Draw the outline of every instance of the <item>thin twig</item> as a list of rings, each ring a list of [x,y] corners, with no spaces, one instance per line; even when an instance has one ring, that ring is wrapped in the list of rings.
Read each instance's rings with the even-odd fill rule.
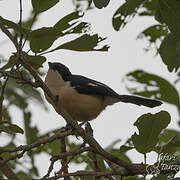
[[[51,159],[51,161],[56,161],[65,157],[70,156],[75,157],[75,156],[85,152],[91,151],[94,152],[94,149],[91,147],[83,147],[85,148],[78,149],[74,151],[70,152],[66,152],[58,155],[53,156]]]
[[[93,153],[93,158],[94,170],[97,172],[101,172],[101,169],[99,168],[97,158],[96,153]],[[95,177],[95,179],[99,180],[101,178],[99,177]]]
[[[9,78],[7,76],[6,79],[4,83],[1,88],[0,102],[0,121],[2,121],[2,113],[3,107],[4,95],[5,89]]]
[[[66,157],[71,156],[71,158],[69,159],[70,160],[65,162],[67,163],[63,165],[67,166],[73,158],[77,155],[81,154],[81,153],[93,150],[93,148],[89,147],[80,146],[77,150],[70,152],[65,152],[58,155],[53,156],[50,160],[51,162],[49,167],[48,170],[47,174],[40,179],[43,180],[48,177],[49,177],[51,172],[52,172],[54,165],[54,163],[58,160],[62,159]],[[58,171],[57,175],[59,173]]]
[[[54,164],[56,161],[56,159],[52,160],[51,159],[50,167],[49,165],[48,172],[46,173],[47,174],[43,176],[40,180],[43,180],[49,177],[51,172],[52,172],[54,165]]]
[[[16,39],[9,31],[3,24],[3,23],[0,22],[0,29],[3,30],[1,31],[5,33],[14,45],[17,51],[18,51],[19,47],[18,43]]]
[[[33,82],[29,79],[27,79],[23,76],[22,72],[18,72],[19,74],[20,75],[14,74],[13,74],[9,71],[4,71],[0,70],[0,73],[4,75],[4,76],[8,76],[10,78],[16,79],[21,81],[16,83],[24,84],[28,84],[32,86],[33,87],[38,88],[39,87],[37,83]]]
[[[38,14],[35,12],[33,12],[34,14],[31,22],[29,26],[29,29],[31,29],[33,25],[37,18]],[[25,44],[28,39],[28,34],[26,34],[26,37],[22,45],[22,50],[24,48]],[[26,52],[28,53],[31,49],[30,49]]]
[[[22,0],[19,0],[20,6],[20,14],[19,21],[20,35],[19,48],[20,49],[22,49],[22,42],[23,38],[22,25]]]
[[[7,164],[1,163],[0,164],[0,169],[5,176],[10,180],[20,180],[16,175],[9,167]]]
[[[121,175],[117,172],[111,172],[113,171],[107,172],[108,171],[103,172],[99,172],[83,171],[77,171],[75,172],[70,173],[66,174],[61,174],[53,176],[49,178],[45,178],[42,180],[54,180],[65,177],[69,177],[73,176],[72,177],[80,176],[84,176],[99,177],[103,177],[103,176],[105,177],[111,175],[111,176],[114,175]],[[40,180],[38,179],[31,179],[34,180]]]
[[[49,143],[53,141],[62,137],[64,137],[72,134],[72,132],[73,131],[69,130],[68,131],[56,134],[50,137],[44,139],[40,139],[40,140],[28,145],[21,145],[15,148],[6,148],[0,147],[0,153],[7,152],[11,153],[13,152],[24,151],[28,151],[32,149],[40,146],[41,145]]]
[[[30,26],[30,30],[31,29],[33,25],[37,18],[38,14],[36,12],[32,12],[34,13],[34,15],[31,22]]]
[[[68,167],[67,158],[65,155],[61,160],[62,167],[61,167],[63,174],[67,174],[68,172]],[[65,137],[61,137],[63,138],[60,138],[60,153],[66,153],[67,152],[66,149]],[[64,180],[70,180],[70,178],[68,177],[64,177]]]
[[[97,154],[94,152],[93,153],[93,158],[94,168],[96,172],[102,172],[102,170],[100,168],[98,164]],[[108,176],[105,177],[110,180],[114,180],[111,176],[108,175]],[[100,177],[95,177],[97,180],[102,178]]]

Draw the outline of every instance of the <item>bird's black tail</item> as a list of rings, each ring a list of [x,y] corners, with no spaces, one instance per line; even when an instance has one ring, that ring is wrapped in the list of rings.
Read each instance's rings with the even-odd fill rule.
[[[136,96],[126,95],[119,95],[119,100],[122,102],[126,103],[130,103],[135,104],[140,106],[141,105],[152,108],[158,106],[159,106],[163,103],[157,100],[154,100],[146,98]]]

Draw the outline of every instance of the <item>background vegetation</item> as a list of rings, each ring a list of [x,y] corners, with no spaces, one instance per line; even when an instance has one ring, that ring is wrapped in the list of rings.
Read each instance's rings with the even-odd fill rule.
[[[166,128],[171,120],[170,114],[166,111],[161,111],[154,114],[142,114],[133,125],[137,127],[139,134],[135,133],[128,139],[126,143],[119,148],[114,148],[118,141],[114,140],[108,148],[103,149],[93,137],[92,132],[87,131],[72,120],[64,110],[56,110],[73,128],[77,136],[84,141],[69,142],[69,136],[73,134],[72,130],[57,129],[44,134],[40,134],[37,126],[32,126],[32,115],[33,113],[28,104],[30,98],[39,103],[46,109],[41,93],[37,90],[40,88],[56,103],[56,100],[40,78],[44,75],[40,69],[47,60],[46,55],[56,51],[66,50],[81,51],[108,51],[108,44],[101,47],[97,45],[106,39],[96,34],[91,34],[90,29],[90,24],[82,20],[84,13],[94,8],[105,8],[110,3],[110,0],[81,0],[83,1],[74,0],[74,12],[66,15],[51,27],[42,27],[32,30],[33,25],[38,22],[38,18],[46,11],[59,4],[59,0],[31,0],[33,9],[28,21],[23,21],[22,15],[25,10],[21,0],[19,0],[19,22],[13,22],[0,15],[0,25],[1,33],[5,34],[10,42],[14,45],[15,51],[8,60],[2,58],[0,72],[0,84],[1,88],[0,97],[0,136],[8,135],[9,139],[5,145],[1,145],[0,150],[0,178],[9,180],[40,179],[48,180],[53,179],[102,179],[107,179],[111,180],[116,179],[132,180],[149,179],[180,179],[175,176],[179,169],[180,162],[178,157],[180,141],[180,131]],[[150,46],[146,47],[147,52],[153,48],[160,55],[168,70],[176,75],[176,79],[172,84],[162,77],[139,70],[127,74],[126,79],[130,84],[127,88],[130,93],[158,99],[166,103],[176,105],[180,117],[180,104],[179,91],[176,86],[179,83],[180,75],[178,71],[180,66],[180,34],[180,4],[179,0],[126,0],[116,11],[112,18],[112,26],[118,32],[137,16],[150,16],[157,20],[157,24],[146,28],[144,31],[139,33],[138,38],[147,40]],[[41,152],[45,152],[51,156],[46,174],[42,177],[39,177],[39,167],[36,166],[35,159]],[[13,105],[22,111],[24,128],[19,127],[16,123],[13,123],[10,110]],[[130,149],[134,149],[144,155],[144,163],[134,164],[126,154]],[[152,152],[157,153],[157,162],[151,166],[146,161],[147,153]],[[83,171],[69,172],[69,167],[73,163],[78,164],[86,163]],[[18,140],[17,134],[23,134],[26,143],[19,146],[16,145]],[[59,161],[62,163],[57,172],[54,171],[54,165]],[[65,37],[69,37],[68,41],[59,41]],[[56,40],[57,47],[51,47]],[[130,86],[134,82],[137,86]],[[179,127],[180,122],[176,122]],[[149,174],[154,176],[145,176]]]

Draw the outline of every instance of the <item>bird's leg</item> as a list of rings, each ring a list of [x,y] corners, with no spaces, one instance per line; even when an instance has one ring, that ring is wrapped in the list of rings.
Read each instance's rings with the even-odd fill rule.
[[[85,129],[86,133],[93,137],[93,130],[89,122],[86,122],[85,127]]]

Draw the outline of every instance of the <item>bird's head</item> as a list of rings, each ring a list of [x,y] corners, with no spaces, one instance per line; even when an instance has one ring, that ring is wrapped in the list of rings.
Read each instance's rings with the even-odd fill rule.
[[[49,68],[50,69],[59,73],[63,79],[64,81],[68,81],[70,78],[72,74],[71,73],[69,69],[64,65],[60,63],[54,62],[56,63],[48,62]]]

